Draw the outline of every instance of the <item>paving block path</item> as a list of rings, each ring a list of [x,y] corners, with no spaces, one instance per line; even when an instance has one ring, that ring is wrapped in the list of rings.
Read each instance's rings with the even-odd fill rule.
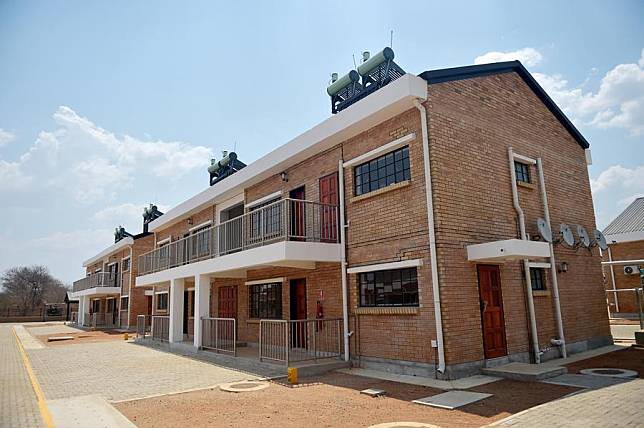
[[[40,414],[37,399],[30,381],[11,325],[0,325],[0,427],[44,427]]]

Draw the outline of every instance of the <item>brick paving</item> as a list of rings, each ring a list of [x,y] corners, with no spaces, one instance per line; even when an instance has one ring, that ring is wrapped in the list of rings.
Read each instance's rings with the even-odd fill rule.
[[[39,412],[38,403],[22,359],[11,325],[0,325],[0,427],[40,427],[44,426]]]
[[[584,391],[568,397],[530,409],[493,424],[491,426],[512,427],[599,427],[615,426],[624,427],[644,427],[644,408],[641,403],[644,395],[644,380],[638,379],[629,382],[600,389]]]

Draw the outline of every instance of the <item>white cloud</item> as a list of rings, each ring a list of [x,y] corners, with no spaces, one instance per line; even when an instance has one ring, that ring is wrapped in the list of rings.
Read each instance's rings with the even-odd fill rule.
[[[641,57],[637,63],[619,64],[605,74],[596,93],[583,91],[581,87],[570,87],[568,81],[559,75],[549,75],[541,73],[533,73],[536,79],[561,108],[574,119],[588,125],[604,129],[609,128],[619,128],[628,130],[632,135],[644,135],[644,49]]]
[[[524,65],[529,67],[536,66],[543,58],[541,53],[537,50],[531,47],[527,47],[515,51],[505,52],[491,51],[475,58],[474,63],[477,64],[482,64],[517,60],[521,61]]]
[[[141,229],[143,220],[142,217],[143,209],[149,204],[143,203],[139,204],[129,203],[124,203],[118,205],[110,206],[94,213],[92,219],[97,223],[116,226],[119,225],[123,225],[129,233],[137,234]],[[158,209],[163,212],[167,212],[168,206],[157,204]]]
[[[13,191],[22,189],[28,186],[31,182],[32,178],[24,174],[21,168],[21,164],[18,162],[8,162],[0,159],[0,191],[6,190]]]
[[[25,242],[25,246],[32,248],[36,248],[45,252],[50,251],[65,250],[83,248],[93,248],[99,246],[105,246],[106,242],[113,238],[113,232],[109,229],[83,229],[69,232],[56,232],[43,236],[31,239]]]
[[[595,178],[591,178],[591,186],[596,209],[597,223],[600,228],[605,227],[611,221],[629,204],[637,197],[644,195],[644,165],[629,168],[618,165],[613,165],[603,171]]]
[[[1,128],[0,129],[0,147],[2,147],[15,139],[15,135],[12,133]]]

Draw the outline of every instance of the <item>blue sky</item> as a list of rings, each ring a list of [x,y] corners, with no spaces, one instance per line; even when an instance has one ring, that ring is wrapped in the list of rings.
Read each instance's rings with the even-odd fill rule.
[[[330,108],[325,89],[331,72],[347,72],[363,50],[377,51],[389,44],[391,29],[397,61],[407,72],[419,74],[424,70],[519,58],[572,119],[592,145],[594,163],[591,169],[598,225],[603,227],[637,195],[644,195],[644,25],[644,2],[634,1],[562,2],[546,1],[525,7],[524,2],[504,1],[470,2],[271,2],[47,1],[0,1],[0,222],[0,271],[17,264],[44,264],[68,283],[82,275],[81,262],[112,243],[112,228],[123,223],[132,233],[140,232],[142,206],[155,201],[163,208],[171,207],[206,187],[208,158],[235,147],[241,159],[249,163],[329,116]]]

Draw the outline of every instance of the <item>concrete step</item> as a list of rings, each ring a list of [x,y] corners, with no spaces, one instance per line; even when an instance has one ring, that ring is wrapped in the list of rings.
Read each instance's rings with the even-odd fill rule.
[[[330,361],[319,360],[318,362],[314,362],[293,364],[290,366],[298,368],[298,377],[314,376],[323,374],[332,371],[336,370],[343,369],[350,367],[350,362],[341,361],[337,360],[328,360]]]
[[[542,365],[513,362],[511,363],[491,368],[483,368],[482,371],[485,374],[514,380],[532,382],[555,377],[567,373],[567,369],[565,367],[555,366],[546,366]]]

